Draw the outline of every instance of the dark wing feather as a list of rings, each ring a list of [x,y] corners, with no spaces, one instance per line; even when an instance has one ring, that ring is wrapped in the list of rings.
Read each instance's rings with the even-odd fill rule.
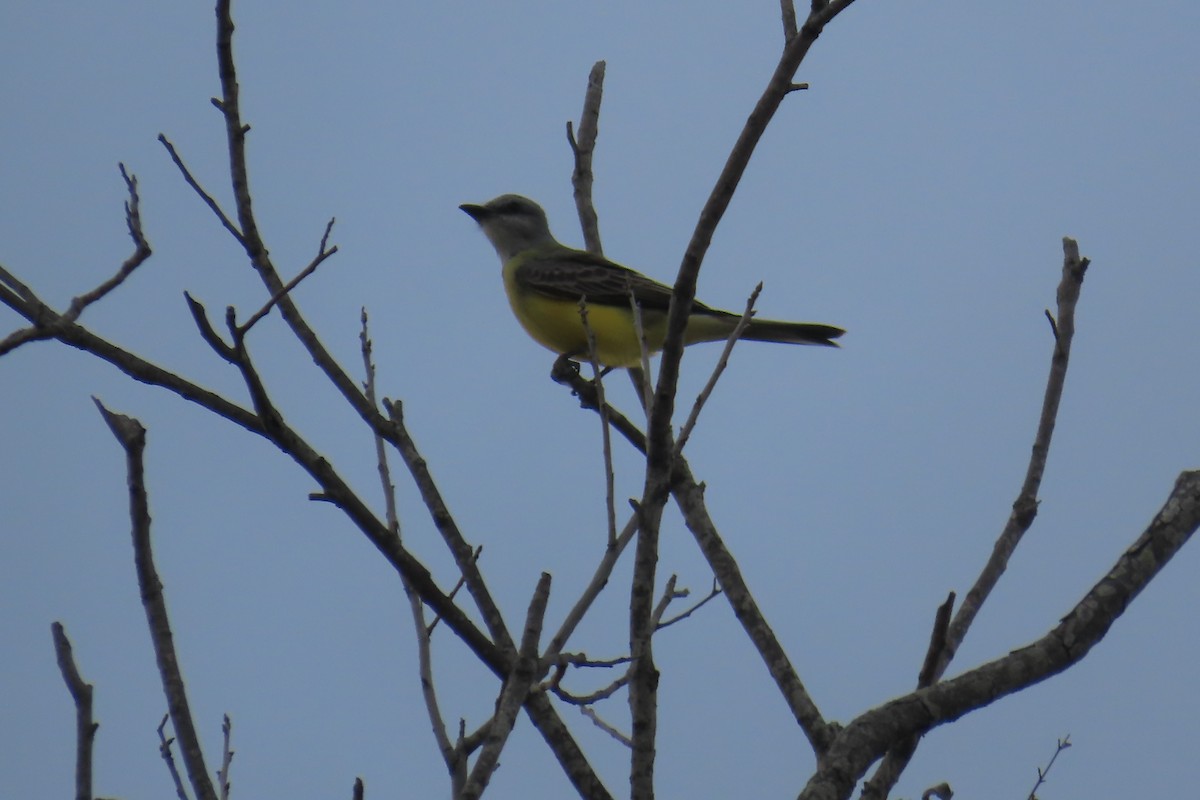
[[[528,255],[516,271],[516,281],[529,289],[545,296],[577,301],[582,295],[591,304],[628,306],[631,290],[641,308],[667,311],[672,291],[670,287],[597,255],[568,248],[556,248],[552,251]],[[709,309],[696,301],[693,308],[701,312]]]

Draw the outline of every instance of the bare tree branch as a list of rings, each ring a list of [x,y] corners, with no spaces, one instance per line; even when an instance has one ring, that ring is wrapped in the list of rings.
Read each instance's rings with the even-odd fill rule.
[[[418,673],[424,702],[436,743],[451,776],[452,796],[458,797],[466,780],[466,759],[450,742],[444,719],[438,701],[433,679],[430,627],[426,625],[423,601],[407,578],[401,573],[402,584],[409,602],[418,649]],[[386,517],[389,529],[400,540],[400,528],[394,486],[391,478],[384,439],[374,431],[377,466],[386,506]],[[372,406],[377,403],[375,384],[376,372],[372,356],[373,346],[368,327],[368,316],[365,306],[361,312],[361,324],[360,341],[365,373],[364,392]]]
[[[749,297],[743,314],[727,339],[721,354],[711,375],[695,401],[687,419],[681,429],[675,445],[675,456],[681,453],[689,438],[704,405],[714,389],[717,382],[727,367],[734,346],[745,330],[754,314],[754,306],[764,285],[759,282]]]
[[[587,695],[574,695],[558,686],[554,688],[555,693],[560,699],[573,705],[588,706],[610,697],[628,683],[629,676],[627,672],[606,686]]]
[[[1026,800],[1036,800],[1036,791],[1046,782],[1046,778],[1057,758],[1063,751],[1071,746],[1069,735],[1057,741],[1056,750],[1045,768],[1038,768],[1038,778]]]
[[[245,240],[243,234],[215,200],[199,183],[185,164],[172,143],[168,140],[164,134],[160,133],[157,138],[163,145],[185,181],[205,203],[219,220],[224,228],[241,244],[245,247]]]
[[[609,544],[588,585],[575,604],[565,617],[558,631],[552,638],[543,659],[549,662],[554,661],[596,598],[605,586],[620,555],[637,532],[637,517],[636,512],[629,520],[614,542]]]
[[[685,459],[681,456],[675,459],[672,488],[672,493],[688,527],[717,579],[735,615],[763,660],[789,708],[819,759],[830,744],[836,731],[833,725],[825,721],[751,593],[732,554],[725,545],[706,508],[703,485],[696,482]]]
[[[75,662],[71,645],[60,622],[54,622],[51,627],[57,662],[76,709],[76,749],[75,794],[76,800],[93,800],[92,774],[94,737],[99,726],[93,719],[93,686],[84,681]]]
[[[1054,340],[1049,375],[1044,393],[1042,409],[1024,479],[1007,523],[993,547],[993,552],[951,622],[935,662],[922,670],[931,684],[942,676],[960,646],[977,614],[1006,569],[1008,561],[1036,516],[1039,502],[1037,495],[1045,470],[1069,364],[1070,351],[1075,330],[1075,312],[1089,260],[1080,257],[1077,243],[1069,238],[1063,238],[1064,259],[1057,296],[1058,321],[1047,311]],[[870,780],[864,786],[862,800],[882,800],[887,797],[915,752],[917,740],[899,742],[885,757]]]
[[[506,681],[497,702],[497,707],[482,748],[465,786],[458,796],[462,800],[477,800],[482,794],[499,762],[499,756],[514,725],[517,715],[537,676],[538,658],[538,646],[550,590],[551,575],[542,572],[527,612],[526,621],[519,653],[512,672]]]
[[[629,633],[631,664],[628,699],[630,708],[632,752],[630,778],[632,800],[651,800],[654,796],[654,773],[657,735],[657,692],[659,672],[654,662],[652,637],[655,629],[653,597],[658,556],[658,537],[663,505],[657,498],[657,485],[652,479],[653,473],[648,466],[646,487],[642,501],[637,508],[638,528],[630,595]]]
[[[611,436],[607,412],[609,407],[605,400],[603,381],[603,372],[597,355],[595,334],[589,322],[586,297],[581,297],[578,304],[579,315],[584,329],[588,345],[588,353],[593,372],[592,382],[596,393],[602,436],[602,454],[605,478],[607,530],[609,547],[614,546],[617,538],[614,487],[615,479],[612,458]]]
[[[582,408],[596,410],[601,406],[594,384],[582,377],[569,359],[561,358],[556,360],[551,376],[552,380],[571,389],[573,394],[578,398]],[[610,424],[640,452],[645,453],[646,443],[645,434],[627,417],[609,404],[605,410]]]
[[[139,207],[139,196],[137,190],[137,179],[126,171],[123,163],[118,166],[129,193],[129,199],[125,205],[127,227],[135,245],[135,251],[121,266],[116,274],[89,292],[73,299],[63,317],[66,321],[74,322],[87,306],[101,299],[126,280],[133,271],[148,259],[152,251],[142,229]]]
[[[1008,522],[996,543],[992,556],[964,600],[951,625],[938,674],[942,674],[957,650],[980,608],[1006,568],[1008,560],[1036,516],[1039,502],[1037,495],[1044,473],[1064,387],[1075,328],[1075,311],[1089,260],[1080,257],[1077,243],[1073,239],[1063,238],[1064,259],[1061,279],[1057,292],[1058,316],[1049,376],[1044,396],[1042,410],[1025,477]]]
[[[321,238],[318,253],[307,266],[268,300],[268,302],[239,327],[238,333],[242,338],[261,319],[268,314],[281,298],[293,290],[298,284],[315,271],[317,267],[327,259],[338,252],[337,246],[328,247],[328,239],[336,220],[331,217]]]
[[[160,744],[159,748],[161,756],[166,764],[179,800],[190,800],[189,796],[175,762],[172,750],[175,739],[165,736],[165,728],[170,719],[169,713],[164,715],[157,728]]]
[[[675,458],[671,490],[684,516],[685,523],[692,532],[744,629],[759,653],[793,714],[818,755],[828,746],[834,731],[823,718],[799,677],[780,643],[758,607],[733,557],[721,538],[703,503],[703,485],[696,482],[684,457],[680,455]],[[568,373],[564,371],[556,376],[556,380],[571,387],[585,408],[596,408],[597,399],[593,388],[575,372]],[[609,418],[616,429],[641,451],[645,452],[645,439],[640,430],[614,409],[610,409]]]
[[[826,25],[854,0],[836,0],[818,9],[816,4],[798,34],[787,41],[775,70],[741,132],[713,189],[701,212],[677,274],[660,363],[654,403],[654,412],[648,424],[648,465],[653,478],[648,480],[648,491],[643,503],[652,495],[664,502],[670,466],[670,451],[667,447],[670,421],[674,411],[674,399],[683,349],[683,335],[691,309],[700,267],[716,228],[724,214],[759,141],[782,101],[792,90],[792,79],[809,50]]]
[[[709,593],[695,603],[686,610],[667,620],[658,622],[657,629],[661,630],[685,619],[689,617],[717,596],[721,594],[721,590],[718,581],[714,578],[712,587]],[[684,592],[680,597],[688,596]]]
[[[631,738],[601,718],[593,707],[584,705],[579,707],[581,713],[592,721],[596,726],[627,747],[633,748],[634,744]]]
[[[234,752],[231,746],[231,737],[232,725],[230,715],[224,714],[222,723],[223,745],[222,765],[217,774],[220,794],[220,800],[228,800],[231,788],[230,773]]]
[[[589,74],[588,83],[576,138],[571,122],[567,121],[567,136],[574,158],[572,181],[577,212],[580,220],[586,249],[598,255],[603,255],[597,216],[592,195],[593,180],[592,161],[598,134],[598,124],[606,65],[605,61],[596,61]]]
[[[938,608],[931,634],[926,656],[918,678],[918,688],[923,688],[932,684],[935,680],[934,675],[936,666],[945,647],[946,638],[956,594],[952,590],[942,605]]]
[[[501,616],[471,558],[472,549],[463,539],[429,476],[425,463],[403,427],[398,404],[383,418],[324,347],[287,294],[281,294],[283,283],[271,262],[253,212],[246,160],[245,137],[250,128],[242,122],[232,42],[234,29],[229,0],[218,0],[216,9],[218,67],[223,96],[214,103],[224,116],[230,157],[230,173],[244,249],[271,296],[281,295],[277,304],[284,319],[315,362],[365,422],[396,447],[417,484],[431,516],[448,543],[493,640],[488,642],[453,603],[446,602],[431,580],[427,570],[391,537],[359,500],[318,456],[311,462],[306,451],[302,461],[329,493],[326,478],[338,484],[334,499],[391,561],[405,570],[419,592],[497,675],[506,676],[517,651]],[[526,700],[526,710],[581,796],[588,798],[608,798],[609,794],[547,699],[536,692]],[[311,451],[302,441],[289,437],[288,444]],[[287,450],[295,459],[299,454],[289,446]]]
[[[785,38],[785,42],[789,41],[798,34],[797,17],[795,7],[793,0],[780,0],[782,22]]]
[[[922,794],[922,800],[930,800],[930,798],[937,798],[937,800],[952,800],[954,793],[948,782],[942,782],[926,789]]]
[[[1039,640],[958,676],[920,689],[862,714],[838,732],[800,796],[800,800],[830,800],[846,798],[871,764],[897,743],[926,732],[1059,673],[1081,660],[1105,635],[1130,604],[1200,527],[1200,470],[1181,472],[1169,497],[1142,534],[1060,622]]]
[[[498,607],[492,598],[476,562],[473,547],[468,543],[456,524],[429,471],[427,463],[418,450],[404,423],[402,404],[383,398],[383,404],[389,419],[379,431],[397,450],[413,478],[438,530],[450,551],[496,645],[507,658],[515,657],[515,647]]]
[[[654,712],[657,694],[658,672],[653,663],[650,620],[660,524],[663,507],[669,494],[675,453],[671,430],[685,331],[692,306],[700,267],[717,227],[761,137],[785,97],[792,91],[792,79],[806,54],[827,23],[848,3],[831,5],[810,14],[801,31],[787,42],[774,72],[734,146],[712,192],[704,206],[677,273],[670,306],[657,383],[647,425],[647,471],[640,508],[639,533],[635,555],[630,614],[631,655],[634,660],[629,696],[633,721],[632,736],[634,742],[631,781],[633,800],[653,797],[654,742],[656,727]]]
[[[0,301],[33,323],[32,327],[17,330],[0,341],[0,357],[28,342],[56,337],[57,330],[76,321],[84,310],[119,286],[142,264],[149,258],[152,252],[142,228],[136,177],[130,175],[121,163],[120,171],[129,193],[125,206],[127,228],[135,244],[135,251],[123,263],[114,275],[91,290],[73,299],[65,313],[59,315],[43,303],[31,289],[4,268],[0,266]]]
[[[150,517],[144,479],[143,456],[146,430],[136,419],[108,411],[99,400],[94,400],[103,418],[126,453],[133,541],[137,578],[160,674],[174,730],[179,739],[185,766],[193,789],[200,800],[217,800],[217,795],[206,767],[200,743],[193,723],[169,623],[163,593],[163,586],[154,565],[150,536]]]

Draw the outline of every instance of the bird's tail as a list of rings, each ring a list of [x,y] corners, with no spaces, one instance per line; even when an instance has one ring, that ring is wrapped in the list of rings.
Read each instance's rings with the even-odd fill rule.
[[[748,340],[837,347],[839,345],[833,340],[846,333],[843,329],[825,324],[801,322],[790,322],[752,319],[740,338]]]

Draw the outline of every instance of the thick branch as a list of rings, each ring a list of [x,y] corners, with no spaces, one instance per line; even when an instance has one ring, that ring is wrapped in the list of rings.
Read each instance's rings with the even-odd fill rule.
[[[1081,660],[1105,635],[1116,620],[1200,526],[1200,470],[1181,473],[1168,499],[1142,534],[1109,571],[1057,625],[1038,641],[956,677],[917,691],[862,714],[839,733],[799,798],[803,800],[841,800],[848,797],[869,766],[894,744],[923,733],[1059,673]]]
[[[1039,502],[1037,495],[1045,470],[1065,382],[1075,327],[1075,312],[1089,260],[1080,257],[1077,242],[1064,237],[1062,276],[1056,293],[1058,321],[1047,312],[1054,340],[1050,367],[1041,413],[1024,479],[1006,525],[994,545],[992,554],[944,634],[940,649],[922,669],[923,686],[941,678],[956,653],[977,614],[1006,569],[1008,561],[1036,516]],[[911,739],[897,745],[889,752],[863,790],[862,800],[882,800],[886,798],[914,754],[918,741]]]
[[[792,91],[792,77],[826,23],[845,5],[832,10],[830,6],[811,14],[799,34],[789,39],[774,73],[734,146],[716,184],[704,206],[677,273],[669,313],[658,378],[647,427],[647,471],[640,508],[639,534],[635,560],[630,615],[631,655],[634,659],[629,698],[633,717],[633,764],[631,780],[634,800],[653,797],[654,717],[658,676],[652,657],[650,619],[657,552],[659,524],[671,481],[672,463],[675,454],[671,426],[684,341],[683,336],[693,301],[700,266],[716,229],[763,133],[783,99]]]

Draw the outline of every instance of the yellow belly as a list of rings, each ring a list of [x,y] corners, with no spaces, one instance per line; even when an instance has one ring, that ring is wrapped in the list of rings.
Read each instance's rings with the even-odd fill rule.
[[[550,297],[520,288],[510,276],[511,270],[505,269],[504,274],[505,289],[513,312],[524,329],[536,341],[557,354],[567,354],[581,361],[589,360],[588,342],[578,302]],[[631,367],[641,363],[641,348],[636,335],[632,312],[629,308],[587,305],[588,324],[596,341],[597,358],[603,366]],[[647,312],[642,320],[651,354],[661,348],[666,316],[660,312]]]

